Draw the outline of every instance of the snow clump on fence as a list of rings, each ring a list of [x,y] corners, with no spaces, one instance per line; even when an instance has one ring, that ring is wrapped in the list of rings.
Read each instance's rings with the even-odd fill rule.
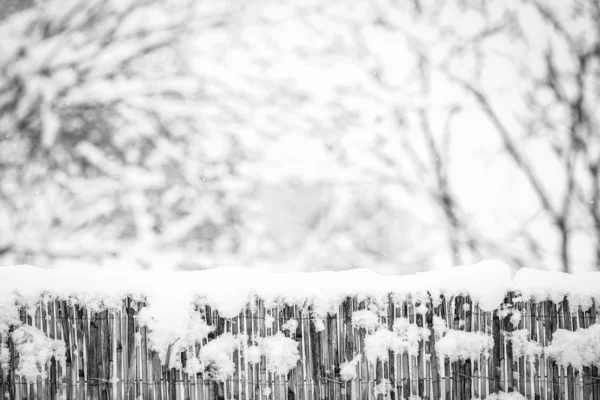
[[[444,337],[439,340],[436,344],[436,349],[439,354],[448,358],[452,362],[463,360],[477,360],[482,355],[488,357],[494,346],[494,341],[492,336],[479,332],[469,332],[453,330],[448,330]]]
[[[595,324],[586,329],[581,328],[574,331],[570,331],[563,329],[558,329],[553,335],[552,343],[544,349],[544,354],[554,359],[560,365],[564,367],[571,366],[579,369],[585,366],[593,366],[600,367],[600,324]]]

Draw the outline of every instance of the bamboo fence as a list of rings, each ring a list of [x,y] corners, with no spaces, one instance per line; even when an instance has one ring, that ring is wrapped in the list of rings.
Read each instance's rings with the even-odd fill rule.
[[[37,327],[51,338],[64,340],[67,351],[64,369],[53,358],[46,379],[33,383],[25,381],[14,373],[20,360],[9,338],[10,366],[0,377],[2,399],[114,399],[118,400],[155,399],[218,400],[222,399],[273,400],[362,399],[366,400],[427,399],[461,400],[487,397],[500,391],[519,392],[531,400],[600,400],[600,378],[597,367],[565,368],[543,355],[530,361],[513,356],[509,333],[517,329],[528,329],[532,340],[546,347],[557,328],[572,330],[586,327],[596,322],[596,306],[588,310],[571,312],[567,299],[559,303],[513,301],[513,294],[508,294],[503,307],[512,307],[523,314],[517,326],[512,325],[509,314],[505,316],[500,310],[484,312],[466,296],[443,299],[435,308],[430,301],[427,314],[416,313],[417,304],[411,301],[396,304],[391,301],[379,321],[392,329],[395,318],[407,318],[418,326],[432,328],[433,315],[443,318],[450,329],[484,333],[494,336],[494,347],[490,356],[472,360],[451,362],[436,355],[434,335],[420,344],[417,356],[389,353],[388,359],[370,365],[364,356],[358,365],[358,376],[353,381],[341,382],[340,364],[363,352],[367,331],[352,326],[352,312],[367,308],[367,303],[349,297],[340,305],[337,314],[326,317],[323,331],[317,331],[310,308],[286,306],[266,309],[260,301],[253,312],[249,309],[233,319],[224,319],[208,307],[198,310],[215,330],[206,340],[178,356],[185,367],[187,352],[198,352],[207,341],[225,332],[255,334],[266,337],[282,330],[282,325],[292,317],[298,321],[298,330],[284,334],[297,341],[301,360],[287,376],[276,376],[267,370],[264,355],[260,364],[248,363],[241,351],[234,351],[235,373],[224,382],[210,381],[201,373],[194,376],[162,366],[157,354],[149,348],[147,328],[139,325],[137,316],[144,304],[125,300],[121,309],[91,312],[67,301],[52,301],[38,306],[34,316],[21,311],[22,322]],[[375,394],[375,385],[390,381],[388,394]],[[272,327],[264,323],[269,314],[275,319]]]

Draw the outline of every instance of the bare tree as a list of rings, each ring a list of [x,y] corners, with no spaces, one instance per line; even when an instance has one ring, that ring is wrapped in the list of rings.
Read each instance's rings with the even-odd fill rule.
[[[9,221],[8,235],[0,232],[0,255],[15,261],[34,261],[37,256],[98,259],[132,253],[147,260],[162,251],[209,266],[216,259],[247,263],[253,260],[284,261],[302,268],[381,267],[392,270],[467,263],[491,257],[509,261],[515,266],[556,267],[570,272],[582,264],[600,266],[600,149],[597,113],[600,81],[599,6],[591,0],[561,6],[528,0],[518,2],[459,0],[398,2],[386,0],[350,4],[346,1],[269,3],[248,7],[181,0],[84,2],[42,1],[32,9],[12,14],[0,22],[4,47],[0,59],[0,229]],[[499,189],[500,183],[460,166],[476,156],[475,169],[491,165],[518,188]],[[497,193],[489,205],[468,198],[486,191]]]
[[[73,0],[40,2],[33,8],[13,15],[0,24],[3,48],[0,58],[0,211],[13,234],[3,245],[3,253],[12,257],[13,262],[35,261],[37,256],[52,258],[101,258],[116,256],[128,248],[141,247],[141,253],[153,248],[171,249],[185,247],[192,253],[212,250],[218,240],[228,242],[219,246],[235,248],[237,224],[235,206],[229,197],[237,195],[222,188],[223,174],[233,179],[237,161],[235,139],[225,136],[209,142],[214,146],[225,143],[232,152],[217,159],[205,157],[207,137],[199,135],[201,119],[195,106],[204,101],[199,80],[187,68],[178,51],[181,41],[195,29],[208,30],[213,26],[227,23],[227,16],[218,10],[209,14],[199,12],[194,1],[136,0],[91,2]]]
[[[502,251],[502,244],[494,244],[485,238],[485,233],[471,230],[460,199],[452,191],[451,161],[443,149],[457,133],[451,126],[452,117],[471,107],[468,95],[501,140],[505,156],[509,157],[531,187],[534,198],[523,198],[524,202],[537,202],[559,238],[558,259],[563,270],[569,272],[573,269],[573,242],[576,235],[590,236],[596,265],[600,265],[598,233],[598,164],[600,160],[597,110],[598,106],[599,52],[598,3],[591,1],[564,6],[563,10],[555,10],[541,2],[524,1],[513,8],[500,3],[456,2],[449,1],[432,3],[417,0],[411,3],[376,2],[377,24],[387,31],[402,37],[413,55],[405,59],[415,67],[404,85],[392,85],[381,76],[395,76],[380,65],[372,81],[394,94],[414,87],[422,106],[401,106],[401,120],[414,119],[422,134],[426,152],[415,150],[415,138],[404,142],[406,153],[421,170],[423,175],[432,174],[431,196],[443,211],[447,222],[449,246],[457,264],[461,262],[461,251],[467,251],[474,259],[499,255],[519,266],[531,265],[528,260],[536,259],[543,264],[540,251],[543,246],[540,238],[530,232],[526,222],[516,234],[526,245],[528,254]],[[497,38],[513,40],[503,49],[520,78],[514,82],[527,109],[513,109],[511,117],[507,118],[510,107],[501,97],[486,88],[489,84],[481,76],[481,71],[499,56],[491,43]],[[456,87],[467,96],[457,98],[454,105],[449,105],[444,129],[436,133],[433,127],[442,116],[440,112],[432,113],[432,85],[438,85],[437,94],[442,84]],[[551,151],[560,176],[548,175],[548,166],[532,159],[530,142],[536,140]],[[522,19],[534,11],[548,40],[545,48],[529,43],[527,22]],[[522,45],[539,57],[545,67],[542,74],[516,58],[516,49]],[[462,15],[479,28],[462,34],[460,23]],[[360,48],[368,50],[371,45],[359,37]],[[474,59],[470,69],[456,67]],[[447,13],[456,16],[448,24]],[[354,30],[361,32],[366,28],[360,25]],[[560,190],[556,189],[556,181],[560,180]],[[432,34],[438,41],[432,43]]]
[[[573,236],[578,233],[593,232],[595,264],[600,267],[600,244],[598,192],[600,163],[600,133],[597,113],[599,104],[597,89],[600,82],[598,67],[600,60],[600,25],[598,21],[600,7],[597,2],[589,1],[567,6],[568,11],[559,18],[558,11],[537,1],[524,2],[523,8],[532,5],[550,32],[548,43],[543,54],[544,70],[541,74],[523,65],[521,69],[525,77],[523,95],[531,112],[522,118],[521,131],[516,136],[498,114],[493,104],[495,100],[480,88],[464,80],[451,75],[452,79],[473,96],[502,139],[506,151],[528,180],[545,212],[553,222],[560,237],[559,254],[563,270],[569,272],[573,269],[572,252]],[[551,146],[556,162],[560,167],[560,176],[551,178],[561,180],[561,193],[557,196],[544,183],[543,176],[546,165],[531,163],[524,147],[518,138],[531,139],[542,138]],[[591,26],[584,34],[569,29],[561,19],[567,19],[566,24]],[[527,27],[521,25],[521,31],[525,32]]]

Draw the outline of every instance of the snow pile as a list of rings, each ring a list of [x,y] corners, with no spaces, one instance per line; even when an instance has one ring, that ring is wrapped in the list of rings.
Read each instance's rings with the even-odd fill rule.
[[[16,305],[16,300],[14,295],[7,295],[4,299],[0,298],[0,371],[9,369],[10,353],[7,344],[10,326],[16,325],[20,324],[18,309]]]
[[[550,300],[554,302],[559,302],[568,297],[572,312],[579,308],[586,310],[590,308],[592,304],[592,299],[596,300],[596,304],[600,304],[600,272],[592,272],[577,274],[569,274],[553,271],[544,271],[535,269],[523,268],[517,272],[514,279],[516,288],[521,294],[524,300],[528,300],[532,299],[537,301]]]
[[[39,378],[45,379],[47,375],[46,371],[53,357],[64,370],[65,364],[65,343],[61,340],[56,340],[48,338],[43,332],[33,326],[23,325],[12,332],[11,337],[15,346],[15,350],[19,357],[19,364],[15,373],[24,378],[29,382],[34,382]]]
[[[324,319],[328,313],[335,313],[343,300],[350,296],[376,304],[386,304],[391,293],[395,299],[429,299],[429,292],[435,304],[438,294],[451,295],[467,294],[483,308],[489,310],[500,304],[506,291],[513,287],[508,266],[494,262],[484,262],[471,266],[462,266],[447,270],[426,272],[408,276],[382,276],[369,270],[276,273],[258,269],[226,267],[209,270],[168,272],[113,269],[83,270],[48,270],[27,266],[0,267],[0,280],[4,283],[0,288],[0,335],[6,320],[14,317],[17,308],[13,300],[18,301],[18,305],[33,309],[43,296],[49,300],[64,299],[93,311],[121,307],[123,299],[129,297],[136,301],[143,301],[148,305],[140,316],[142,323],[148,325],[150,348],[158,352],[163,362],[173,362],[165,359],[170,345],[172,355],[206,336],[207,328],[195,329],[200,325],[194,314],[195,305],[209,305],[223,317],[232,318],[260,298],[268,308],[273,305],[312,306],[312,321],[317,332],[325,329]]]
[[[10,353],[9,349],[7,345],[4,341],[0,341],[0,372],[6,370],[10,367],[9,363],[10,359]]]
[[[436,339],[440,339],[445,334],[448,329],[445,319],[442,318],[438,316],[434,315],[433,318],[432,324]]]
[[[420,327],[415,324],[411,324],[409,320],[405,318],[399,318],[394,321],[393,327],[393,331],[400,339],[400,347],[401,351],[406,351],[411,355],[416,355],[418,352],[419,343],[423,341],[427,341],[431,333],[429,329]]]
[[[315,317],[311,319],[315,328],[316,332],[321,332],[325,330],[325,326],[324,321],[322,318],[317,318]]]
[[[527,398],[518,392],[517,391],[509,392],[505,392],[501,391],[499,392],[490,394],[487,398],[489,400],[527,400]]]
[[[17,304],[17,300],[15,297],[14,293],[10,293],[4,294],[0,292],[6,298],[0,298],[0,339],[6,340],[9,329],[11,325],[18,325],[20,322]]]
[[[409,323],[407,319],[397,319],[391,332],[379,325],[378,311],[392,298],[395,303],[409,299],[417,303],[417,313],[426,313],[429,302],[436,306],[440,301],[439,295],[452,296],[467,294],[484,312],[499,308],[509,290],[519,291],[522,301],[550,299],[556,301],[568,296],[572,307],[588,307],[595,298],[600,305],[600,273],[589,273],[581,276],[525,269],[520,270],[513,280],[510,268],[502,263],[487,261],[478,264],[420,273],[408,276],[382,276],[367,270],[275,273],[263,270],[226,267],[211,270],[170,272],[118,270],[46,270],[28,266],[0,267],[0,363],[6,363],[6,342],[9,326],[20,326],[18,310],[21,306],[32,311],[42,301],[58,299],[66,300],[92,311],[115,308],[120,309],[125,298],[143,302],[147,305],[139,314],[140,323],[149,327],[148,341],[151,349],[157,351],[163,363],[179,367],[177,358],[166,360],[167,354],[177,354],[192,347],[206,338],[212,330],[198,310],[207,305],[225,318],[233,318],[248,307],[255,306],[257,297],[268,307],[286,305],[314,310],[310,315],[315,331],[325,330],[324,318],[330,313],[337,313],[340,305],[347,297],[368,302],[374,309],[354,312],[352,324],[369,332],[365,342],[367,359],[371,362],[386,357],[388,351],[416,353],[420,342],[428,339],[431,331]],[[450,357],[466,357],[487,353],[491,339],[482,334],[448,331],[444,320],[434,316],[433,329],[440,342],[437,346]],[[257,362],[264,353],[281,347],[286,356],[270,356],[273,371],[285,371],[294,358],[291,343],[275,338],[272,344],[257,343],[257,348],[248,348],[247,362]],[[198,360],[189,359],[185,367],[195,370],[208,364],[218,365],[217,375],[227,374],[229,366],[227,361],[232,338],[208,347]],[[291,318],[281,328],[293,334],[299,323]],[[540,350],[523,348],[517,333],[514,344],[517,351],[535,352]],[[517,310],[507,308],[513,323],[518,323],[520,316]],[[267,326],[273,328],[274,317],[267,314]],[[567,357],[558,351],[556,342],[553,348],[558,357]],[[565,336],[558,332],[557,341]]]
[[[357,375],[357,367],[362,358],[362,354],[357,354],[353,359],[347,362],[342,363],[340,367],[340,376],[341,380],[345,382],[356,379]]]
[[[205,371],[207,379],[224,381],[234,373],[235,367],[233,356],[235,350],[242,351],[247,362],[255,364],[261,362],[261,357],[265,356],[267,370],[278,375],[285,375],[296,366],[300,358],[298,348],[298,342],[285,336],[282,332],[278,332],[274,335],[256,339],[257,345],[246,347],[248,337],[244,335],[234,335],[230,333],[225,333],[210,341],[200,349],[199,358],[199,363],[192,359],[191,367],[189,359],[187,369],[191,368],[196,372]]]
[[[295,334],[297,330],[298,325],[298,321],[296,319],[292,318],[291,318],[282,325],[281,329],[285,331],[289,331],[290,334]]]
[[[510,323],[513,325],[511,326],[517,327],[519,324],[522,318],[522,313],[518,309],[514,309],[514,307],[511,312]]]
[[[193,375],[203,372],[204,369],[201,362],[200,361],[195,355],[193,351],[190,351],[191,355],[189,356],[188,357],[186,361],[186,365],[183,372]]]
[[[388,351],[393,349],[400,348],[400,338],[393,332],[386,329],[380,329],[374,333],[366,336],[364,342],[364,352],[368,361],[374,364],[378,359],[385,360],[389,357]]]
[[[257,364],[261,362],[261,351],[259,346],[250,346],[245,349],[244,354],[247,362],[251,363],[252,364]]]
[[[361,328],[367,330],[368,332],[375,331],[380,325],[379,318],[376,313],[370,310],[360,310],[352,313],[352,325],[356,328]]]
[[[514,288],[514,284],[511,278],[511,268],[500,262],[488,260],[469,266],[458,266],[448,269],[429,271],[415,274],[413,279],[403,283],[401,287],[408,285],[412,288],[411,293],[430,293],[435,307],[439,304],[439,295],[448,296],[466,294],[485,311],[492,311],[502,302],[506,293]],[[412,296],[416,299],[420,296]]]
[[[540,356],[543,350],[541,345],[537,342],[529,339],[529,331],[525,329],[511,332],[509,337],[512,344],[513,354],[514,357],[519,357],[524,356],[527,361],[533,362],[536,356]]]
[[[157,308],[150,305],[142,309],[139,314],[139,322],[142,326],[146,325],[149,329],[149,346],[158,353],[162,363],[170,367],[180,367],[173,363],[173,356],[178,353],[187,349],[207,338],[209,333],[213,331],[214,327],[207,325],[205,321],[197,311],[193,311],[191,305],[181,304],[178,305],[188,311],[188,315],[177,312],[165,312],[167,308]],[[167,354],[170,354],[170,360],[166,360]]]
[[[416,312],[421,315],[425,315],[428,313],[429,309],[426,302],[421,302],[415,309]]]
[[[241,348],[241,340],[230,333],[224,333],[210,341],[204,346],[200,350],[199,358],[203,366],[206,373],[206,378],[211,380],[224,381],[234,373],[235,367],[233,360],[233,353],[235,349]]]
[[[265,327],[268,329],[272,329],[275,321],[275,319],[272,315],[268,314],[266,314],[265,319]]]
[[[379,359],[386,360],[389,356],[388,351],[392,351],[398,354],[402,354],[406,352],[411,355],[418,355],[419,345],[422,341],[427,341],[431,333],[429,329],[419,327],[415,324],[411,324],[407,319],[402,318],[395,320],[392,332],[384,328],[378,330],[374,333],[366,336],[364,349],[365,355],[369,362],[374,363]]]
[[[260,339],[260,347],[267,360],[267,369],[272,372],[278,375],[286,375],[291,369],[295,368],[300,358],[298,348],[298,342],[285,336],[281,332],[277,332],[275,335],[266,337]]]
[[[190,302],[197,298],[216,309],[223,317],[232,318],[258,297],[264,301],[266,306],[281,304],[304,306],[311,305],[317,318],[322,319],[329,313],[335,313],[345,298],[354,297],[361,301],[368,299],[375,303],[386,303],[390,294],[397,298],[429,299],[430,292],[435,303],[439,294],[450,296],[467,294],[485,310],[491,311],[501,303],[506,292],[514,287],[509,267],[497,262],[488,261],[470,266],[463,266],[402,276],[380,275],[372,271],[361,269],[337,272],[330,271],[310,272],[289,272],[281,273],[235,267],[225,267],[207,270],[167,272],[114,269],[82,270],[46,270],[24,265],[18,266],[0,267],[0,280],[4,283],[0,290],[2,296],[17,292],[22,303],[34,305],[44,293],[50,298],[72,299],[75,303],[98,308],[120,307],[123,298],[129,296],[146,301],[156,307],[165,302]],[[21,283],[26,280],[27,286]]]
[[[511,304],[501,304],[498,310],[498,315],[501,320],[510,316],[509,321],[514,327],[518,326],[522,318],[522,313]]]
[[[380,395],[385,399],[389,399],[390,398],[390,394],[393,389],[393,387],[390,382],[389,380],[384,378],[383,380],[382,378],[380,383],[374,386],[373,393],[376,398]]]
[[[492,350],[494,345],[493,337],[480,332],[468,332],[453,330],[448,330],[444,337],[437,341],[436,346],[436,350],[441,357],[447,357],[452,362],[460,360],[471,360],[479,358],[480,355],[488,356]]]
[[[600,366],[600,324],[595,324],[586,329],[579,328],[575,331],[571,331],[560,329],[554,332],[552,342],[544,349],[545,355],[551,357],[560,365],[566,367],[569,365],[579,369],[585,366]]]

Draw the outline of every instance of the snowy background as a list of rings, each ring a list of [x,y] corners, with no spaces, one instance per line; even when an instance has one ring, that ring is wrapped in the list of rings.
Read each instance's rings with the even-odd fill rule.
[[[198,269],[227,265],[300,270],[368,268],[385,273],[407,273],[497,258],[516,268],[523,266],[572,272],[597,269],[600,259],[600,7],[597,1],[527,0],[378,0],[204,1],[182,0],[0,0],[0,264],[29,263],[43,267],[86,268],[107,265],[125,268]]]

